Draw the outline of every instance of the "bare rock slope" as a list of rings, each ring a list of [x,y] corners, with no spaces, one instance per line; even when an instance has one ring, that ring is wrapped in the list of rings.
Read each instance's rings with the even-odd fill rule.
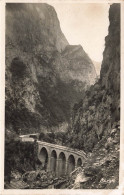
[[[64,123],[68,123],[70,119],[71,108],[73,107],[74,103],[80,100],[83,92],[87,87],[95,82],[96,73],[92,62],[81,46],[70,46],[67,41],[61,30],[59,21],[56,13],[53,7],[45,3],[37,4],[15,4],[8,3],[6,6],[6,128],[17,132],[21,128],[23,133],[46,130]]]

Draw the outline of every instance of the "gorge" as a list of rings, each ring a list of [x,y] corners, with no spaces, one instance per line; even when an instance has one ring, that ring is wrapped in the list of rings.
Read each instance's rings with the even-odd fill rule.
[[[19,173],[23,174],[27,171],[32,171],[36,170],[35,165],[35,154],[36,138],[33,143],[23,142],[18,141],[19,133],[23,134],[40,133],[39,140],[50,142],[54,144],[60,144],[73,149],[86,152],[87,160],[83,165],[79,172],[75,172],[75,177],[70,177],[63,188],[98,189],[114,189],[118,187],[119,183],[119,159],[120,137],[120,4],[115,3],[110,6],[109,17],[110,22],[108,35],[105,39],[105,49],[103,55],[103,60],[100,73],[100,77],[96,82],[96,72],[92,61],[80,45],[70,45],[61,31],[59,21],[56,13],[53,7],[47,4],[12,4],[8,3],[6,6],[6,94],[5,122],[6,126],[5,149],[5,172],[6,180],[10,179],[11,172],[16,169]],[[87,178],[85,181],[76,184],[75,181],[78,174],[82,174],[82,177]],[[13,150],[16,145],[16,148],[13,155]],[[10,158],[12,163],[9,166]],[[65,132],[60,132],[61,128]]]

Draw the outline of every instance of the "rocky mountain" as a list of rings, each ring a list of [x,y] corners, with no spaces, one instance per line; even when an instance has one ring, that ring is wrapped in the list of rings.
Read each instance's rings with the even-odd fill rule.
[[[53,7],[45,3],[37,4],[7,3],[6,6],[6,107],[5,111],[6,117],[6,129],[11,131],[15,130],[18,134],[20,128],[22,133],[41,131],[43,131],[60,126],[66,126],[70,118],[71,109],[75,103],[80,100],[85,90],[92,84],[94,84],[96,75],[94,66],[92,62],[81,46],[73,46],[69,44],[61,30],[59,21],[56,13]]]
[[[95,67],[98,78],[100,76],[101,64],[101,62],[98,62],[93,60],[93,63]]]
[[[72,126],[68,133],[68,141],[72,147],[85,150],[87,153],[88,160],[84,166],[84,171],[86,176],[90,177],[87,183],[82,184],[82,188],[105,188],[109,189],[116,188],[119,184],[119,158],[120,136],[120,4],[113,4],[110,6],[109,17],[110,23],[108,36],[105,39],[105,49],[103,55],[103,60],[101,68],[100,77],[97,83],[88,90],[81,101],[73,107],[72,122]]]

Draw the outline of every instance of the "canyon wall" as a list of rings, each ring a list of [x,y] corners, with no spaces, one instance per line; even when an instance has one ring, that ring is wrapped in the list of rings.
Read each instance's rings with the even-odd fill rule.
[[[68,145],[75,148],[84,150],[87,154],[87,160],[83,167],[82,175],[89,178],[87,182],[81,183],[81,180],[77,185],[81,187],[77,187],[75,183],[72,178],[73,188],[92,189],[117,189],[119,185],[119,162],[120,140],[120,4],[113,4],[110,6],[109,15],[110,24],[109,27],[109,33],[105,40],[105,49],[103,55],[103,60],[100,74],[100,78],[97,83],[89,88],[84,95],[82,100],[74,106],[73,110],[71,127],[68,131],[67,142]]]
[[[25,4],[7,3],[6,6],[6,96],[5,121],[7,131],[14,131],[18,133],[20,131],[23,133],[46,131],[50,129],[58,128],[60,126],[66,127],[70,119],[70,115],[73,105],[81,99],[83,93],[89,86],[95,82],[96,72],[92,62],[81,46],[73,46],[69,44],[61,30],[59,21],[56,12],[53,7],[45,3],[37,4]]]
[[[74,106],[73,110],[72,119],[72,132],[70,140],[71,146],[86,150],[87,151],[91,151],[97,142],[102,139],[103,136],[107,136],[110,132],[112,127],[120,120],[120,4],[113,4],[110,9],[109,16],[110,23],[109,28],[109,33],[105,40],[105,49],[103,55],[103,60],[100,74],[100,78],[96,84],[88,89],[80,102]],[[75,141],[79,138],[79,142]]]

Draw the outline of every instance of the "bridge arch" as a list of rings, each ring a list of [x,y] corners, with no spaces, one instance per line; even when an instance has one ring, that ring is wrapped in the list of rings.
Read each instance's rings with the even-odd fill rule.
[[[78,158],[77,163],[77,167],[81,166],[82,164],[82,159],[80,158]]]
[[[66,163],[66,157],[64,153],[65,152],[60,152],[58,159],[59,163],[58,161],[58,176],[62,176],[65,175]]]
[[[52,150],[51,155],[51,157],[50,161],[51,159],[50,166],[50,170],[55,173],[56,171],[57,158],[57,154],[55,150]]]
[[[67,173],[70,174],[75,168],[75,157],[71,154],[70,156],[69,154],[68,160]]]
[[[46,170],[47,169],[48,159],[48,152],[46,148],[47,147],[42,147],[40,151],[39,157],[42,164],[42,168]]]

